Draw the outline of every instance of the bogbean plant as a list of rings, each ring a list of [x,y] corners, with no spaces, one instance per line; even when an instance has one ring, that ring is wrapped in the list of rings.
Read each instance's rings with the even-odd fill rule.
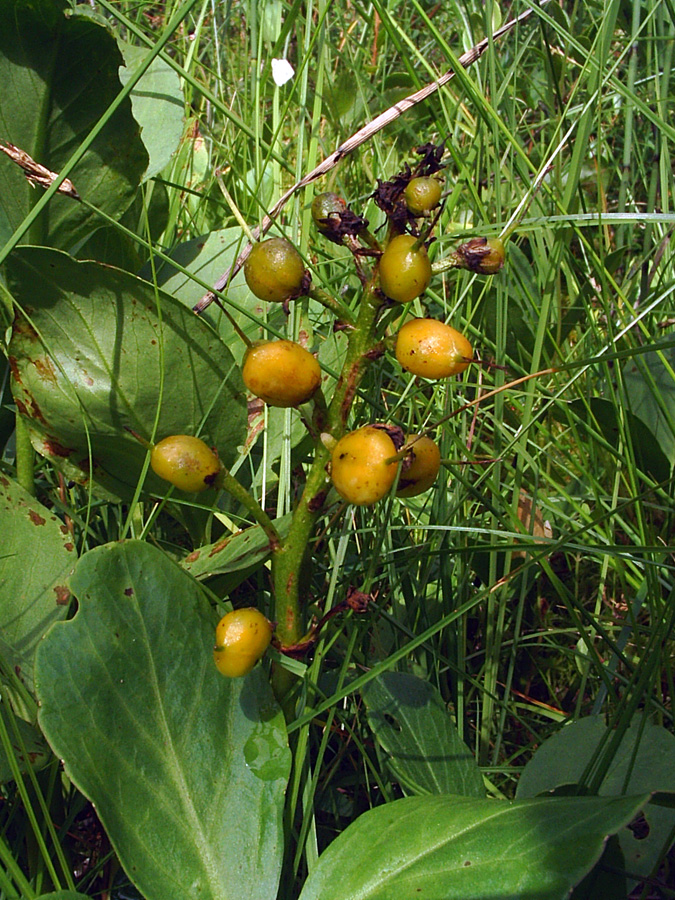
[[[432,279],[432,266],[426,249],[434,239],[434,227],[441,201],[442,148],[429,145],[419,148],[420,161],[377,187],[373,197],[386,216],[386,233],[381,241],[368,229],[368,223],[334,192],[319,193],[312,202],[312,219],[321,236],[351,251],[362,290],[356,316],[348,321],[336,320],[335,327],[347,331],[347,348],[332,398],[323,397],[319,363],[301,344],[285,339],[250,342],[240,333],[247,345],[241,373],[247,390],[273,408],[308,407],[304,419],[314,443],[313,458],[286,537],[281,538],[251,495],[246,504],[270,534],[276,645],[282,654],[308,653],[319,634],[314,625],[308,632],[307,611],[314,601],[304,586],[311,582],[307,550],[317,520],[335,499],[330,486],[348,503],[367,507],[385,498],[395,488],[399,497],[413,497],[431,488],[440,470],[440,451],[427,434],[405,435],[398,425],[376,421],[347,433],[353,401],[368,367],[393,348],[400,364],[411,373],[434,380],[462,373],[472,362],[473,350],[468,340],[451,326],[435,319],[414,317],[387,336],[384,312],[399,303],[405,319],[405,305],[422,296]],[[283,237],[270,237],[254,244],[244,264],[245,280],[254,297],[269,303],[282,303],[287,312],[290,303],[311,295],[333,313],[340,301],[312,288],[312,279],[297,250]],[[198,438],[167,436],[152,447],[151,464],[156,474],[185,491],[202,491],[215,484],[232,489],[232,479],[224,483],[225,468],[214,469],[215,452]],[[477,238],[453,251],[449,265],[482,274],[496,274],[505,263],[505,249],[500,239]],[[291,715],[294,707],[294,690],[282,667],[272,673],[277,697]],[[238,674],[235,666],[221,667],[221,671]],[[258,647],[260,656],[267,647],[266,643]]]
[[[482,775],[437,689],[405,669],[407,656],[473,607],[460,607],[398,649],[334,668],[322,667],[326,645],[343,640],[336,617],[373,611],[375,597],[353,586],[315,621],[318,578],[311,578],[318,526],[337,530],[350,504],[369,509],[388,498],[394,513],[444,479],[433,427],[407,434],[382,412],[355,421],[353,407],[365,374],[389,352],[409,378],[446,379],[478,364],[468,340],[446,321],[411,315],[435,275],[427,250],[435,238],[443,186],[441,147],[424,146],[415,164],[374,190],[386,227],[375,233],[343,197],[324,191],[311,204],[318,237],[350,252],[361,291],[353,310],[315,286],[299,252],[283,237],[263,237],[252,248],[243,273],[254,296],[272,312],[268,338],[257,343],[236,319],[226,338],[161,286],[175,278],[199,279],[179,259],[156,248],[153,222],[131,230],[136,192],[169,162],[164,141],[180,98],[156,112],[158,92],[152,80],[139,96],[152,99],[149,112],[127,100],[143,70],[132,68],[123,89],[117,73],[123,61],[116,40],[93,16],[50,0],[0,4],[0,60],[7,89],[0,93],[4,140],[56,171],[71,173],[77,194],[36,196],[12,162],[0,167],[6,266],[2,285],[16,418],[16,466],[1,477],[3,548],[0,739],[3,792],[0,881],[1,900],[129,895],[116,859],[147,900],[217,900],[446,898],[565,897],[597,864],[610,833],[629,846],[628,824],[646,803],[645,787],[631,783],[627,764],[608,796],[550,795],[560,783],[550,767],[536,765],[513,801],[488,799]],[[291,516],[273,518],[247,487],[240,447],[247,446],[246,392],[306,424],[308,450]],[[362,758],[382,803],[355,817],[326,848],[316,838],[321,760],[336,726],[335,705],[351,694],[364,706],[369,730]],[[283,336],[282,313],[308,296],[328,309],[347,341],[331,395],[324,396],[318,362],[309,350]],[[100,863],[109,877],[96,883],[90,857],[80,879],[67,848],[84,796],[92,802],[116,854]],[[499,273],[506,255],[498,238],[477,236],[457,247],[441,264],[487,277]],[[565,784],[581,782],[597,745],[615,738],[595,721],[575,750]],[[230,609],[229,596],[248,574],[262,584],[270,562],[272,603]],[[208,544],[205,524],[211,517],[222,524],[245,520],[249,527]],[[126,216],[111,231],[121,242],[112,249],[90,232]],[[639,754],[636,727],[620,747],[627,761]],[[136,244],[144,245],[151,261],[138,277]],[[384,781],[369,761],[374,746],[391,781]],[[46,461],[37,480],[31,469],[33,447]],[[247,344],[239,367],[230,343],[241,338]],[[598,886],[594,896],[618,896],[615,882]],[[228,287],[220,298],[229,315],[237,308]],[[364,736],[345,727],[339,736],[356,745]],[[180,539],[167,540],[166,520],[177,523]],[[163,39],[175,32],[188,4],[167,27]],[[317,729],[316,758],[308,735]]]
[[[329,490],[331,483],[346,501],[365,507],[385,498],[398,478],[402,490],[412,491],[421,477],[428,488],[433,481],[426,470],[417,477],[407,474],[414,460],[421,465],[415,446],[422,435],[404,435],[399,426],[377,421],[347,434],[353,402],[366,371],[385,353],[388,343],[399,354],[396,333],[388,337],[383,329],[384,311],[396,304],[405,304],[423,295],[433,275],[426,247],[433,239],[434,214],[440,202],[441,188],[437,177],[442,148],[420,147],[421,159],[413,171],[409,167],[390,181],[380,184],[373,197],[386,214],[386,234],[380,243],[363,219],[334,193],[319,194],[313,202],[312,215],[317,228],[325,238],[351,250],[362,291],[354,321],[336,321],[335,326],[347,332],[347,347],[332,397],[326,398],[319,386],[318,367],[313,357],[297,344],[282,340],[247,349],[243,378],[251,391],[272,406],[297,406],[311,400],[307,416],[314,442],[313,456],[288,535],[273,548],[272,563],[277,640],[282,652],[307,643],[306,611],[312,599],[303,594],[308,547],[316,521],[334,497]],[[298,265],[299,254],[281,238],[270,238],[255,245],[244,266],[248,286],[259,299],[289,302],[308,294],[334,311],[339,301],[311,288],[311,276]],[[443,345],[429,333],[437,326],[455,335],[450,326],[429,319],[413,319],[418,325],[416,348],[405,351],[422,368],[440,358],[445,362],[444,376],[468,367],[473,354],[469,342],[459,334],[457,344]],[[485,245],[485,255],[499,260],[489,268],[496,272],[504,263],[504,249],[499,241],[492,248],[478,239],[470,261],[462,250],[453,255],[457,264],[483,272],[481,246]],[[411,208],[407,193],[409,186],[422,182],[426,192],[418,189]],[[298,394],[294,402],[287,397],[290,386]]]

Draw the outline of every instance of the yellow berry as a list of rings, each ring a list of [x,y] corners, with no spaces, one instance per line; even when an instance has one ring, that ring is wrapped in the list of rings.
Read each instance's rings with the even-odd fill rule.
[[[201,492],[211,487],[221,468],[218,456],[199,438],[187,435],[174,435],[165,438],[153,446],[150,461],[151,467],[158,476],[181,490],[188,492]]]
[[[262,613],[254,608],[241,608],[228,613],[221,619],[216,628],[215,645],[213,652],[215,665],[222,674],[228,677],[240,677],[249,673],[268,648],[272,635],[272,625]]]
[[[397,453],[396,447],[386,430],[369,425],[347,434],[339,440],[332,452],[331,475],[334,486],[343,498],[356,505],[371,505],[384,497],[390,490],[395,479],[398,467],[398,461],[390,461]]]
[[[295,407],[309,400],[318,388],[321,380],[320,366],[314,356],[298,344],[289,340],[277,340],[257,344],[248,349],[245,356],[242,372],[243,379],[246,386],[253,394],[272,406],[279,407]]]
[[[397,302],[406,303],[421,295],[430,283],[432,272],[426,249],[423,245],[416,247],[417,239],[411,235],[403,234],[395,237],[390,241],[380,259],[379,268],[380,287],[387,297]]]
[[[254,245],[244,265],[244,274],[248,287],[255,296],[265,301],[282,302],[293,296],[297,296],[302,290],[305,270],[302,258],[290,242],[280,237],[273,237]]]
[[[408,450],[410,464],[402,473],[399,479],[396,495],[403,498],[415,496],[424,492],[430,488],[436,480],[440,467],[441,458],[439,449],[436,443],[426,436],[408,438],[404,447],[409,444]]]
[[[464,371],[470,363],[473,356],[473,350],[468,340],[454,328],[437,320],[425,318],[419,318],[408,321],[398,332],[395,351],[397,359],[404,368],[413,374],[432,379],[444,378]]]

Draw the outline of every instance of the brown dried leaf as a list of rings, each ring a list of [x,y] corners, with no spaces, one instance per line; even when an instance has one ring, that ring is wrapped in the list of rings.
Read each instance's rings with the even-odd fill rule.
[[[532,510],[532,498],[528,496],[526,492],[521,489],[518,503],[517,514],[518,518],[524,527],[525,532],[534,536],[536,543],[540,542],[540,539],[551,539],[553,536],[552,526],[548,520],[544,520],[541,512],[539,508],[535,509],[534,516]],[[526,554],[524,550],[514,552],[513,556],[517,558],[525,557]]]
[[[4,153],[23,170],[29,182],[33,186],[39,185],[45,189],[49,188],[59,176],[32,159],[29,154],[9,142],[0,143],[0,150]],[[65,178],[56,191],[79,201],[80,197],[72,182]]]

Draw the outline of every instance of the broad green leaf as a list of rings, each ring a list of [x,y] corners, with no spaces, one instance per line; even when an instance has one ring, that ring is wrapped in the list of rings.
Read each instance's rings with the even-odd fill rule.
[[[282,808],[290,761],[284,722],[260,665],[245,679],[226,679],[218,674],[212,659],[215,617],[196,582],[152,545],[131,541],[98,548],[83,556],[70,582],[80,606],[75,618],[54,627],[40,647],[36,669],[41,727],[73,782],[93,803],[127,873],[148,900],[197,897],[201,900],[268,900],[276,895],[282,849]]]
[[[483,780],[475,760],[461,738],[438,691],[430,684],[417,677],[403,673],[387,672],[374,679],[361,691],[367,710],[369,723],[393,773],[407,791],[415,793],[450,794],[478,797],[485,797]]]
[[[170,161],[180,142],[184,126],[184,100],[178,75],[170,66],[157,56],[134,87],[131,97],[133,116],[141,127],[141,138],[149,157],[149,164],[144,176],[144,181],[159,173]],[[124,85],[150,51],[119,40],[119,47],[124,57],[125,66],[120,70],[120,79]]]
[[[47,509],[15,482],[0,473],[0,533],[3,539],[0,554],[0,654],[8,668],[13,669],[32,691],[34,654],[37,645],[54,622],[64,617],[68,608],[70,594],[66,583],[76,562],[75,546],[67,526],[51,511]]]
[[[120,268],[135,274],[139,273],[144,258],[143,249],[137,241],[114,225],[98,228],[71,254],[81,260],[93,260]],[[120,219],[120,225],[135,233],[156,241],[165,229],[168,221],[168,193],[164,184],[153,181],[143,189],[138,191],[134,200]]]
[[[671,466],[675,463],[675,416],[673,412],[675,401],[675,378],[672,373],[675,362],[675,350],[671,349],[655,353],[644,354],[626,362],[623,371],[623,380],[631,409],[635,416],[642,421],[654,437],[657,446],[667,458]]]
[[[193,577],[201,578],[234,572],[260,564],[269,558],[271,551],[269,539],[259,524],[233,535],[225,537],[210,545],[203,546],[192,552],[180,563]],[[289,530],[291,519],[291,515],[275,520],[274,524],[281,537],[285,537]]]
[[[637,722],[627,730],[599,791],[600,796],[675,791],[675,737],[660,725],[648,724],[642,728]],[[567,724],[544,742],[525,766],[517,787],[517,797],[531,797],[565,784],[576,785],[608,732],[602,716],[590,716]],[[618,837],[628,871],[640,875],[649,875],[675,825],[675,810],[649,803],[642,811],[648,826],[648,833],[637,835],[626,827],[619,832]]]
[[[101,263],[118,267],[135,274],[141,267],[141,257],[138,246],[132,239],[112,226],[98,229],[82,244],[73,255],[82,260],[95,260]]]
[[[52,758],[51,752],[39,730],[14,714],[4,701],[0,699],[0,712],[11,747],[11,751],[20,772],[25,772],[30,768],[38,770],[44,767]],[[2,742],[0,742],[0,785],[14,778],[14,774]],[[18,737],[15,733],[14,725],[19,732]]]
[[[0,3],[0,136],[29,154],[36,162],[58,173],[122,89],[117,71],[124,61],[111,34],[89,16],[63,15],[68,6],[63,0],[18,0]],[[118,218],[129,205],[149,161],[128,99],[117,109],[69,177],[82,198],[109,215]],[[67,248],[99,226],[100,219],[93,210],[68,197],[56,195],[30,233],[30,241]],[[7,241],[35,203],[35,190],[19,167],[0,153],[0,243]]]
[[[148,441],[159,406],[157,440],[172,434],[198,434],[218,451],[225,464],[231,466],[246,435],[246,407],[240,373],[229,350],[208,325],[177,301],[128,273],[93,262],[78,262],[58,251],[28,247],[15,250],[8,265],[10,289],[25,315],[16,319],[10,344],[14,397],[21,412],[29,418],[34,446],[76,481],[86,482],[91,475],[95,483],[117,497],[129,497],[134,490],[148,451],[124,429],[130,428]],[[164,496],[168,485],[149,472],[145,488]]]
[[[564,797],[512,802],[445,796],[424,796],[401,799],[366,812],[337,837],[320,858],[301,891],[300,900],[386,900],[421,897],[425,900],[563,900],[601,856],[607,836],[632,819],[647,797],[613,799]]]

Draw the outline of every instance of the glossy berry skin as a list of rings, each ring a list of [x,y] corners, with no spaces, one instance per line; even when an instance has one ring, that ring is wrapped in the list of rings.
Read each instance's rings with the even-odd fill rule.
[[[249,391],[269,405],[282,408],[293,407],[308,401],[319,387],[321,379],[320,367],[315,357],[298,344],[289,340],[275,340],[254,345],[246,352],[242,372],[243,380]]]
[[[434,209],[439,205],[442,191],[440,183],[434,178],[430,176],[422,176],[411,179],[405,189],[404,197],[409,212],[416,217],[421,216]]]
[[[379,265],[380,287],[389,298],[400,303],[406,303],[421,295],[430,283],[432,272],[426,249],[422,246],[415,248],[417,239],[411,235],[403,234],[395,237],[390,241],[381,258]]]
[[[440,467],[441,456],[437,444],[431,439],[425,436],[410,438],[405,442],[412,441],[408,450],[411,465],[401,473],[397,489],[397,496],[405,498],[415,496],[428,490],[436,480]]]
[[[320,233],[327,233],[332,231],[330,221],[332,216],[337,217],[346,210],[347,206],[346,202],[338,194],[331,192],[325,192],[314,197],[311,206],[311,212],[312,218],[316,226]]]
[[[201,492],[211,487],[221,468],[218,456],[199,438],[187,435],[173,435],[163,439],[152,447],[150,462],[151,467],[158,476],[183,491],[190,492]]]
[[[302,289],[305,270],[302,258],[292,244],[283,238],[274,237],[254,245],[244,265],[244,276],[250,291],[260,299],[272,302],[282,302],[293,296],[298,295]]]
[[[344,436],[339,440],[332,453],[331,476],[335,488],[344,499],[356,505],[365,506],[373,504],[384,497],[389,492],[397,474],[398,461],[387,462],[398,453],[394,443],[386,431],[372,426],[365,426]]]
[[[213,654],[216,667],[225,677],[240,677],[249,673],[268,648],[272,635],[272,625],[260,611],[254,608],[241,608],[228,613],[221,619],[216,628],[215,643]]]
[[[448,325],[434,319],[418,318],[406,322],[398,332],[395,351],[397,359],[403,368],[415,375],[431,379],[441,379],[460,373],[468,367],[473,356],[473,350],[470,343],[460,332]]]

